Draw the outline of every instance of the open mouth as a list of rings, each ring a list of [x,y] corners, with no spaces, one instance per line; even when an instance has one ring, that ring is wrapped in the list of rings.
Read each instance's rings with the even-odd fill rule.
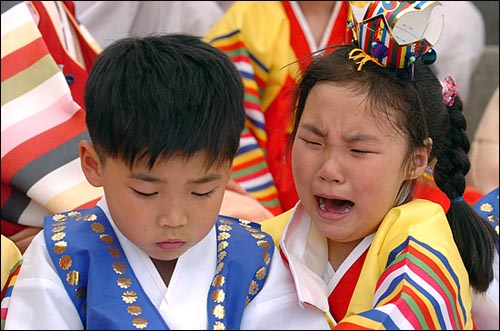
[[[327,199],[322,197],[318,197],[317,199],[319,207],[321,211],[329,212],[339,214],[344,214],[348,212],[353,208],[354,204],[352,201],[347,200],[331,199]]]

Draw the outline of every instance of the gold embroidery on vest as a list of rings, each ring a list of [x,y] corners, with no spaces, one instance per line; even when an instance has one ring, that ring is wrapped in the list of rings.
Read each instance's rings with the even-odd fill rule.
[[[59,257],[59,264],[60,268],[64,270],[68,270],[72,265],[72,260],[70,256],[66,255]]]
[[[71,211],[66,214],[56,214],[52,216],[53,223],[53,227],[51,231],[56,233],[50,237],[54,243],[53,249],[55,253],[59,255],[66,251],[68,243],[62,240],[67,234],[64,232],[67,218],[70,217],[78,221],[82,220],[92,222],[90,226],[92,231],[99,235],[100,240],[105,244],[110,245],[115,243],[111,235],[104,233],[106,230],[103,224],[96,222],[97,218],[96,214],[89,214],[82,217],[81,213],[77,211]],[[133,316],[139,316],[142,312],[142,306],[133,303],[137,300],[137,292],[128,290],[122,293],[122,299],[127,305],[127,312]],[[123,275],[126,271],[125,263],[116,260],[112,265],[114,271],[118,276],[116,283],[120,288],[128,289],[132,284],[132,281],[130,277]],[[66,279],[67,283],[73,286],[77,286],[80,281],[80,273],[76,270],[71,270],[66,275]],[[64,255],[59,258],[59,266],[62,270],[66,270],[70,269],[72,265],[72,259],[69,255]],[[148,323],[147,319],[143,317],[135,317],[132,321],[132,325],[138,329],[142,329],[147,327]],[[122,253],[116,246],[109,246],[108,251],[112,257],[117,258],[121,257]],[[82,300],[86,298],[86,286],[82,286],[74,290],[77,297]]]
[[[130,287],[132,283],[131,279],[127,276],[120,276],[117,281],[118,286],[121,288],[122,288],[126,289]]]
[[[62,240],[57,242],[54,245],[54,252],[58,254],[61,254],[66,250],[67,246],[67,242]]]

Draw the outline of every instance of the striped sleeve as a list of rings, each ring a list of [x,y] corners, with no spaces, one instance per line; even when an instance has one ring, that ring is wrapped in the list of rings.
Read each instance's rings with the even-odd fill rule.
[[[45,214],[78,208],[97,201],[102,194],[102,189],[91,186],[87,181],[79,165],[78,144],[81,139],[89,139],[85,121],[85,112],[74,100],[65,78],[51,54],[25,2],[22,2],[2,14],[1,29],[2,50],[1,55],[2,74],[1,79],[1,160],[2,164],[1,189],[2,220],[23,225],[41,227]]]
[[[22,255],[16,245],[8,238],[2,235],[1,240],[2,266],[1,264],[1,295],[0,316],[1,330],[4,330],[5,320],[7,315],[11,294],[22,264]]]
[[[467,319],[466,309],[460,295],[461,287],[458,276],[453,269],[452,265],[442,253],[427,244],[412,237],[408,237],[408,239],[392,251],[389,257],[388,263],[376,286],[372,309],[348,317],[340,322],[334,329],[382,329],[391,330],[432,329],[463,329],[471,323]]]
[[[276,216],[282,211],[280,204],[277,190],[266,160],[266,154],[267,134],[265,128],[265,117],[261,105],[260,91],[265,87],[268,70],[247,47],[239,30],[235,30],[218,36],[208,41],[214,46],[225,52],[235,65],[241,74],[244,86],[244,104],[246,117],[245,128],[240,137],[240,145],[233,163],[232,178]]]

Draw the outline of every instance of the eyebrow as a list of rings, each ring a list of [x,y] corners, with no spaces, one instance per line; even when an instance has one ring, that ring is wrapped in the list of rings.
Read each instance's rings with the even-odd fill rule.
[[[325,137],[327,136],[326,132],[321,131],[318,127],[314,126],[315,125],[305,123],[301,125],[303,128],[321,137]]]
[[[358,142],[362,141],[369,142],[379,142],[380,140],[377,136],[360,133],[353,133],[355,134],[350,134],[346,136],[344,136],[344,139],[349,142]],[[305,123],[301,125],[303,128],[323,138],[327,137],[328,134],[320,129],[314,125]]]
[[[202,184],[218,180],[222,178],[222,176],[217,174],[209,174],[207,175],[202,177],[198,179],[188,181],[189,183],[196,184]]]
[[[164,180],[146,173],[139,173],[137,174],[131,174],[130,173],[129,178],[136,179],[148,182],[154,183],[165,182]],[[189,182],[187,183],[194,184],[202,184],[210,182],[221,179],[223,177],[217,174],[209,174],[207,175],[197,179],[187,181]]]

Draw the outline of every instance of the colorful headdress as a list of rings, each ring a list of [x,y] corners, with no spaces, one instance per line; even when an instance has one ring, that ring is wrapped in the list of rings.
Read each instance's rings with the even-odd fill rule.
[[[439,38],[443,25],[442,7],[440,1],[351,1],[352,15],[348,23],[358,44],[360,49],[351,53],[350,58],[354,59],[359,66],[358,71],[366,61],[370,60],[384,67],[390,66],[398,68],[407,68],[418,59],[427,64],[433,64],[437,56],[433,46]]]

